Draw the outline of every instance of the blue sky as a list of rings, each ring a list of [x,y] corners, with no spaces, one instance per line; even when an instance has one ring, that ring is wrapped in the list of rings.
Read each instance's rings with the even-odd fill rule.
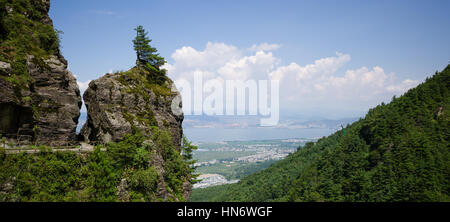
[[[281,73],[284,79],[289,79],[288,75],[309,76],[295,84],[286,84],[284,88],[290,88],[282,96],[286,97],[300,88],[305,89],[304,97],[310,97],[308,93],[319,94],[315,90],[322,90],[322,95],[309,100],[281,102],[280,107],[287,112],[311,113],[323,110],[318,114],[339,117],[362,115],[368,108],[403,92],[437,71],[442,69],[450,62],[450,1],[179,1],[175,1],[65,0],[52,0],[50,14],[56,28],[63,31],[62,40],[62,53],[69,62],[69,67],[81,83],[97,78],[111,70],[125,70],[134,65],[135,57],[131,41],[135,34],[132,28],[142,24],[149,32],[152,43],[174,68],[172,74],[169,68],[169,76],[176,78],[187,74],[180,71],[189,58],[181,56],[183,47],[207,54],[214,50],[233,49],[222,53],[239,51],[239,55],[232,60],[224,61],[223,65],[237,60],[248,61],[251,56],[258,58],[257,52],[249,49],[260,44],[272,45],[274,49],[263,49],[263,59],[274,58],[268,62],[269,73]],[[368,98],[352,97],[352,95],[365,94],[370,91],[351,91],[355,85],[361,85],[365,78],[348,79],[355,75],[383,79],[372,84],[373,89],[384,88]],[[332,61],[333,65],[322,67],[322,62]],[[331,94],[339,94],[343,97],[327,99]],[[312,72],[321,66],[324,73]],[[202,67],[209,71],[220,67]],[[324,84],[319,81],[314,75],[322,77]],[[213,47],[221,43],[223,47]],[[318,86],[308,90],[311,85]]]

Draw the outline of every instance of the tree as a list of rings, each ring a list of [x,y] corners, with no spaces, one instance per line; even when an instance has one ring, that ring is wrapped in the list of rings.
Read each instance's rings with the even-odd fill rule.
[[[148,32],[146,32],[142,26],[138,26],[134,29],[136,32],[136,38],[133,40],[134,48],[137,54],[137,59],[136,64],[138,67],[142,67],[146,68],[150,71],[153,71],[165,75],[165,70],[161,70],[160,67],[166,63],[163,57],[159,56],[159,53],[156,53],[157,49],[150,46],[149,42],[153,41],[147,37]]]

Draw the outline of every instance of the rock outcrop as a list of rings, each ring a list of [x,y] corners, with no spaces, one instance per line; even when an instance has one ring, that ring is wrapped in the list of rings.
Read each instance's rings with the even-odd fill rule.
[[[52,21],[48,15],[50,4],[48,0],[35,1],[26,8],[20,7],[14,2],[7,2],[5,11],[0,15],[5,22],[2,27],[11,26],[1,32],[4,39],[0,53],[0,136],[15,140],[36,142],[42,144],[60,144],[76,140],[76,129],[81,106],[81,98],[76,80],[71,72],[67,70],[67,62],[60,53],[57,34],[53,28]],[[19,31],[35,29],[37,37],[29,36],[25,38],[19,35],[28,35]],[[24,17],[24,25],[20,27],[14,25],[13,19],[21,18],[18,14]],[[14,34],[9,34],[6,30],[15,30]]]
[[[96,80],[91,81],[83,96],[84,101],[87,109],[87,120],[80,133],[80,137],[88,142],[99,143],[114,142],[121,141],[125,135],[139,132],[144,134],[147,138],[146,143],[152,146],[155,144],[151,154],[152,159],[150,166],[154,168],[159,176],[155,197],[166,201],[170,199],[174,200],[178,200],[173,190],[169,188],[166,180],[167,170],[167,161],[172,161],[163,158],[164,149],[175,149],[177,153],[181,153],[182,129],[182,123],[184,116],[182,111],[181,96],[173,83],[170,79],[166,78],[164,82],[158,84],[148,79],[149,73],[142,69],[134,68],[128,71],[114,74],[107,74]],[[167,145],[161,145],[166,147],[158,147],[157,142],[152,140],[155,128],[158,128],[157,133],[163,131],[170,132],[172,139],[173,146]],[[126,181],[122,180],[118,187],[118,194],[120,201],[127,201],[129,196],[128,194]],[[185,200],[189,200],[189,198],[192,188],[188,178],[181,178],[183,183],[181,192]]]
[[[126,134],[130,134],[138,130],[143,133],[150,135],[150,128],[156,125],[159,129],[168,130],[173,138],[174,146],[179,147],[182,137],[182,122],[184,117],[181,108],[181,96],[172,81],[168,79],[163,85],[153,84],[146,79],[144,74],[140,73],[134,68],[126,72],[115,74],[107,74],[96,80],[91,81],[83,96],[84,101],[88,111],[87,120],[80,133],[84,140],[105,142],[118,141]]]
[[[10,142],[17,141],[21,146],[25,143],[44,144],[54,147],[73,143],[82,147],[70,149],[58,147],[58,151],[92,152],[95,144],[99,143],[116,142],[107,145],[99,150],[114,160],[93,158],[88,161],[101,161],[100,167],[91,170],[103,171],[102,166],[109,167],[122,175],[119,181],[104,174],[104,179],[115,183],[117,199],[121,201],[140,200],[150,201],[167,200],[175,201],[188,200],[192,190],[191,183],[192,177],[189,159],[183,154],[182,141],[182,122],[184,117],[181,107],[181,96],[174,84],[165,74],[165,70],[147,69],[145,67],[133,68],[128,71],[106,75],[90,83],[83,96],[88,113],[87,120],[80,133],[75,134],[82,103],[79,89],[75,79],[71,72],[67,70],[67,62],[60,53],[58,34],[54,29],[48,14],[50,4],[48,0],[30,0],[26,1],[0,1],[0,138],[7,137]],[[19,161],[13,169],[2,170],[0,185],[0,199],[8,196],[7,200],[14,200],[16,189],[15,175],[23,172]],[[56,183],[46,179],[39,182],[34,176],[32,168],[39,165],[28,166],[27,167],[33,186],[39,187],[43,183]],[[61,171],[55,172],[49,169],[43,169],[51,178],[60,173],[62,178],[71,173]],[[54,158],[62,158],[61,161],[68,161],[72,158],[79,160],[76,154],[66,158],[55,154]],[[1,154],[10,154],[12,163],[17,160],[10,150]],[[30,149],[25,153],[41,153],[40,149]],[[80,190],[76,186],[76,192],[70,194],[78,198],[86,198],[77,195]],[[135,152],[131,157],[121,155],[122,152],[128,153]],[[69,170],[79,171],[77,164]],[[125,139],[126,134],[134,134],[129,139]],[[9,174],[9,170],[18,170]],[[54,198],[60,198],[59,192]],[[33,157],[27,160],[34,161]],[[31,193],[23,195],[35,195]]]

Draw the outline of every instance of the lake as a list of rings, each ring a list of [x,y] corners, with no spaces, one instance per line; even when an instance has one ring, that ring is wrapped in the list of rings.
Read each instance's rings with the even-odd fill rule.
[[[248,140],[259,140],[278,139],[301,138],[319,138],[324,136],[328,136],[336,131],[335,129],[323,128],[306,128],[298,129],[276,128],[253,128],[183,128],[184,133],[188,139],[194,142],[216,142],[225,141]]]
[[[268,128],[259,127],[239,128],[203,128],[183,127],[183,131],[189,140],[196,142],[212,142],[245,140],[258,140],[279,139],[302,138],[318,138],[329,135],[335,132],[337,129],[323,128],[299,128],[295,129],[266,127]],[[77,130],[78,133],[86,120],[86,113],[81,113]]]

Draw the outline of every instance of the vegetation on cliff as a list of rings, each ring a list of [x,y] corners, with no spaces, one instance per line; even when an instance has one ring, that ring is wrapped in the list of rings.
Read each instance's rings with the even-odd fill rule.
[[[226,185],[196,190],[192,196],[192,200],[201,201],[389,201],[450,201],[450,127],[450,64],[441,72],[428,79],[423,83],[398,98],[394,97],[389,104],[382,104],[370,110],[364,118],[345,128],[345,134],[339,131],[314,143],[307,143],[304,147],[300,147],[297,152],[280,161],[267,169],[244,178],[237,184]]]
[[[67,62],[59,51],[59,32],[53,28],[52,21],[48,15],[50,4],[49,0],[1,0],[0,5],[0,89],[2,97],[0,97],[0,134],[13,140],[25,140],[42,144],[57,141],[76,140],[76,130],[81,102],[80,93],[75,78],[67,69]]]
[[[54,29],[51,21],[47,14],[48,12],[49,3],[45,1],[13,0],[0,1],[0,39],[1,43],[0,52],[0,61],[10,63],[12,72],[12,76],[1,76],[18,87],[28,86],[32,80],[29,76],[26,62],[29,55],[33,56],[33,63],[37,64],[42,69],[49,69],[48,65],[43,61],[51,55],[59,55],[59,35],[60,31]]]
[[[188,201],[192,184],[195,180],[192,167],[192,150],[196,149],[182,136],[182,128],[183,112],[172,113],[172,100],[178,101],[176,108],[181,109],[181,100],[178,92],[171,81],[159,67],[165,59],[154,54],[157,50],[148,46],[149,40],[144,38],[141,61],[146,61],[152,68],[138,66],[128,71],[114,74],[108,74],[97,80],[92,81],[85,97],[88,113],[85,137],[75,134],[81,103],[80,93],[74,77],[67,69],[67,62],[59,52],[59,32],[55,30],[48,15],[50,0],[0,0],[0,93],[0,137],[4,137],[0,149],[0,201]],[[20,142],[16,138],[23,135],[25,131],[31,139],[23,146],[13,147]],[[88,146],[87,151],[73,151],[80,142],[75,139],[84,139],[82,146]],[[38,148],[39,152],[22,152],[18,154],[10,151]],[[89,142],[98,145],[90,152]],[[55,146],[36,146],[31,144],[51,144]],[[63,147],[70,144],[70,150],[59,149]],[[29,127],[36,132],[30,137]],[[57,141],[62,144],[54,145]]]
[[[32,155],[24,153],[14,155],[6,154],[4,149],[0,147],[0,201],[181,201],[186,200],[183,194],[183,182],[186,178],[190,183],[194,182],[191,175],[193,173],[191,155],[191,151],[196,148],[185,140],[181,148],[182,156],[172,145],[170,133],[153,128],[154,136],[152,137],[153,143],[148,143],[148,139],[140,134],[128,135],[123,141],[115,143],[109,143],[104,147],[102,145],[96,146],[94,152],[86,154],[79,154],[72,152],[52,151],[50,147],[40,146],[41,152]],[[165,187],[169,192],[166,200],[158,194],[158,184],[161,180],[165,180]],[[163,161],[164,175],[159,175],[154,156],[161,156]],[[120,195],[120,191],[126,193]]]

